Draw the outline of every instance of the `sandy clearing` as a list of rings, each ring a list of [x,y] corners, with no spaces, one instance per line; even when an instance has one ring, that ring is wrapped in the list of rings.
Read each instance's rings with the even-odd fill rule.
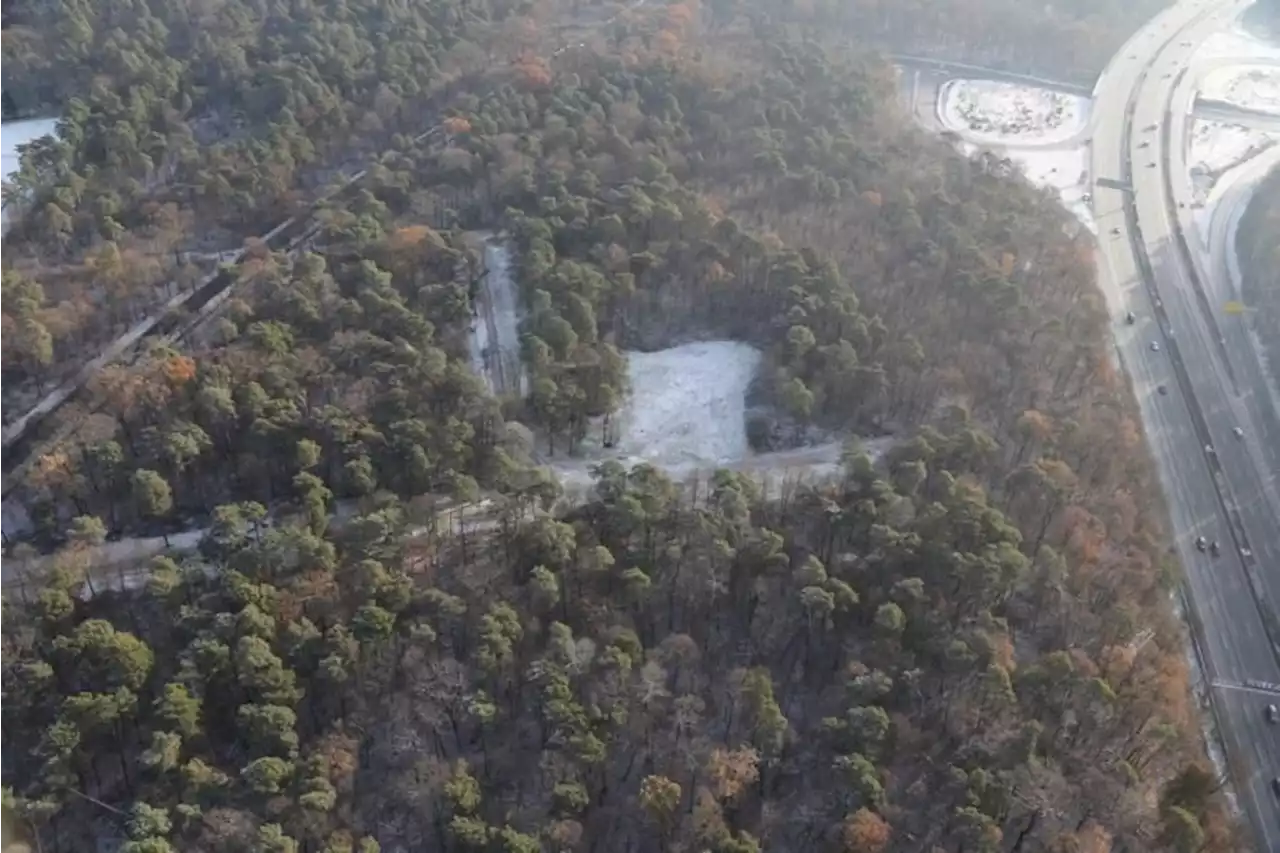
[[[948,82],[941,87],[939,98],[939,116],[944,126],[973,142],[993,144],[1060,144],[1070,140],[1086,127],[1089,105],[1087,99],[1048,90],[995,81],[958,79]]]

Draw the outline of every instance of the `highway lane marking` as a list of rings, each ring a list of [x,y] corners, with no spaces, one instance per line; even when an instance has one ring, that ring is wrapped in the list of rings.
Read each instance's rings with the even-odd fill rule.
[[[1214,680],[1211,685],[1216,688],[1240,691],[1270,696],[1280,697],[1280,684],[1264,681],[1250,679],[1244,683],[1232,682],[1220,680]]]
[[[1179,37],[1184,37],[1190,32],[1194,36],[1200,36],[1204,29],[1205,24],[1217,24],[1217,17],[1227,9],[1215,10],[1215,3],[1208,4],[1209,16],[1200,11],[1184,23],[1178,23],[1184,4],[1180,3],[1175,7],[1181,11],[1178,16],[1158,17],[1156,22],[1162,31],[1171,23],[1177,23],[1174,35],[1166,42],[1158,47],[1154,56],[1148,57],[1147,64],[1129,92],[1126,107],[1126,126],[1122,127],[1122,147],[1127,143],[1132,143],[1134,126],[1140,116],[1146,115],[1149,111],[1146,107],[1149,85],[1147,79],[1149,70],[1157,73],[1166,58],[1177,57],[1179,65],[1185,66],[1189,64],[1182,62],[1182,51],[1172,49],[1172,42]],[[1273,844],[1275,804],[1269,796],[1259,794],[1260,788],[1255,773],[1249,774],[1255,778],[1244,779],[1243,768],[1239,766],[1239,757],[1229,755],[1228,760],[1232,766],[1233,775],[1237,775],[1237,789],[1249,816],[1249,822],[1253,825],[1262,843],[1262,849],[1276,850],[1280,853],[1280,848]],[[1260,693],[1268,696],[1280,695],[1280,686],[1270,682],[1261,682],[1250,680],[1241,685],[1227,682],[1214,682],[1214,686]],[[1181,481],[1178,470],[1179,465],[1169,465],[1173,460],[1165,456],[1161,461],[1161,468],[1172,468],[1173,470],[1161,470],[1161,480],[1166,483],[1174,482],[1184,486],[1189,484]],[[1207,601],[1200,601],[1205,596],[1199,595],[1193,590],[1189,596],[1195,604],[1191,606],[1207,604],[1208,610],[1215,611],[1219,609],[1218,605],[1226,606],[1225,602],[1215,601],[1216,595],[1207,596]],[[1190,393],[1200,390],[1201,383],[1193,384],[1185,369],[1178,371],[1179,384]],[[1198,586],[1204,575],[1210,572],[1208,567],[1189,568],[1188,573],[1192,587]],[[1176,513],[1178,505],[1189,496],[1167,495],[1171,511]],[[1248,0],[1221,4],[1235,14],[1242,7],[1248,5]],[[1179,288],[1174,288],[1172,307],[1180,305],[1185,301]],[[1202,429],[1193,416],[1192,421],[1193,430],[1197,438],[1209,429],[1206,423]],[[1220,490],[1218,495],[1222,510],[1230,524],[1232,512],[1223,500]],[[1126,176],[1131,173],[1133,166],[1131,159],[1132,151],[1127,151],[1124,159]],[[1205,644],[1211,646],[1215,644],[1211,638],[1214,633],[1206,629],[1203,633]],[[1226,619],[1226,637],[1238,636],[1232,629],[1231,619]],[[1204,463],[1193,462],[1188,470],[1181,472],[1189,474],[1196,469],[1202,469]],[[1178,347],[1170,340],[1169,353],[1175,358],[1178,354]],[[1237,730],[1236,725],[1229,728],[1238,734],[1241,741],[1253,740]],[[1156,283],[1152,282],[1151,295],[1155,296],[1161,292]],[[1167,217],[1158,215],[1156,220],[1167,228]],[[1144,28],[1149,43],[1155,32],[1150,28]],[[1104,76],[1113,70],[1113,64],[1119,64],[1113,59],[1104,72]],[[1197,2],[1186,6],[1198,10],[1206,4]],[[1228,642],[1225,658],[1235,657]],[[1150,413],[1152,408],[1149,404],[1142,407],[1144,416]],[[1194,406],[1198,401],[1193,398],[1185,401],[1189,407]],[[1165,123],[1164,134],[1166,141],[1169,134],[1169,124]],[[1148,205],[1141,205],[1134,203],[1135,213],[1137,209],[1145,209]],[[1131,46],[1127,41],[1123,49],[1127,53]],[[1136,257],[1137,247],[1135,247],[1135,260],[1142,266],[1141,260]],[[1203,38],[1194,38],[1190,40],[1203,43]],[[1142,271],[1149,275],[1155,270],[1146,269]],[[1215,652],[1209,656],[1211,661],[1218,656]],[[1215,707],[1221,697],[1215,696],[1214,701]],[[1200,323],[1195,323],[1192,330],[1197,329]],[[1098,98],[1103,94],[1099,85]],[[1165,104],[1172,102],[1171,94]],[[1181,75],[1179,81],[1175,82],[1175,88],[1181,81]],[[1137,55],[1133,55],[1130,59],[1138,59]],[[1095,110],[1095,114],[1100,114],[1102,110]],[[1207,624],[1219,621],[1215,618]],[[1154,407],[1159,411],[1165,407]],[[1165,172],[1169,168],[1166,161]],[[1166,298],[1171,295],[1165,291]],[[1144,398],[1141,403],[1148,403]],[[1163,147],[1168,147],[1167,141]],[[1200,563],[1196,560],[1193,565]]]
[[[1219,526],[1219,514],[1216,510],[1213,512],[1196,518],[1192,523],[1192,529],[1183,533],[1178,539],[1194,544],[1194,540],[1198,537],[1199,531],[1205,531],[1214,532]],[[1196,548],[1196,554],[1202,553]]]

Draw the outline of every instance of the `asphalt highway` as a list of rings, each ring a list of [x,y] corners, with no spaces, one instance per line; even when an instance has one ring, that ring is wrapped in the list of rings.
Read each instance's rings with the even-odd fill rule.
[[[1191,616],[1216,721],[1238,799],[1262,851],[1280,851],[1280,799],[1271,789],[1271,780],[1280,775],[1280,727],[1268,724],[1263,713],[1268,702],[1280,703],[1280,577],[1280,522],[1275,493],[1274,443],[1267,451],[1269,395],[1251,383],[1261,377],[1247,364],[1248,336],[1220,333],[1221,305],[1211,305],[1198,279],[1193,257],[1179,246],[1180,224],[1190,224],[1189,186],[1185,199],[1188,222],[1179,224],[1174,187],[1186,183],[1185,155],[1190,103],[1173,104],[1196,47],[1250,4],[1245,0],[1185,0],[1162,13],[1127,43],[1105,70],[1095,90],[1091,176],[1131,183],[1135,193],[1095,186],[1094,205],[1100,233],[1099,276],[1113,314],[1118,355],[1130,375],[1160,474],[1186,578]],[[1195,548],[1196,536],[1221,542],[1222,554],[1216,558]],[[1126,311],[1136,315],[1132,326],[1125,321]]]

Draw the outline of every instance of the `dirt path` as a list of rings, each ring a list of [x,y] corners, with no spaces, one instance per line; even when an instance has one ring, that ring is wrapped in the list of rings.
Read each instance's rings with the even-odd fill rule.
[[[491,394],[497,397],[524,397],[528,392],[528,381],[524,370],[519,339],[520,308],[518,295],[510,272],[511,262],[510,248],[498,237],[491,234],[483,234],[485,274],[476,299],[476,320],[473,324],[470,346],[473,369],[483,378]]]

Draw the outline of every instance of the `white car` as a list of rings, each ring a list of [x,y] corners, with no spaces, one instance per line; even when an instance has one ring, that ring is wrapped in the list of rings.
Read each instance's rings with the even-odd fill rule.
[[[1157,341],[1152,341],[1149,346],[1150,350],[1153,352],[1160,352],[1160,345]]]
[[[1232,429],[1233,435],[1238,439],[1242,439],[1244,435],[1243,429],[1237,426]]]

